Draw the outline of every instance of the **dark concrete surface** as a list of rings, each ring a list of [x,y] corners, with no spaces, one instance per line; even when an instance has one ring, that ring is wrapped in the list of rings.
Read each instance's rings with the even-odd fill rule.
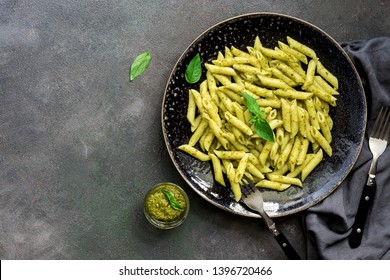
[[[0,259],[285,259],[284,254],[260,220],[240,217],[223,211],[205,201],[185,184],[171,162],[163,141],[160,118],[162,95],[171,70],[182,52],[204,30],[224,19],[245,13],[270,11],[295,16],[317,25],[339,42],[390,35],[390,6],[387,0],[360,0],[206,1],[135,1],[104,0],[98,1],[0,0],[0,254]],[[187,221],[177,229],[166,231],[153,228],[143,216],[142,202],[147,189],[160,181],[171,181],[182,185],[188,192],[191,202],[191,210]],[[276,219],[287,236],[304,258],[306,249],[302,221],[303,213]],[[128,81],[129,64],[142,51],[150,51],[153,57],[150,67],[143,75],[132,82]]]

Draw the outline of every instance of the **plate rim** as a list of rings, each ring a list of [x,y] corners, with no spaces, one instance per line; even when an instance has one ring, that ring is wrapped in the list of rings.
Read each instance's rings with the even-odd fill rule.
[[[247,209],[247,213],[237,212],[230,208],[225,207],[208,198],[205,193],[194,187],[192,182],[187,177],[180,168],[169,148],[169,141],[164,124],[164,106],[166,101],[167,91],[171,80],[176,70],[178,65],[183,59],[191,48],[204,36],[215,28],[226,23],[248,17],[265,16],[276,16],[291,19],[305,24],[322,33],[339,49],[350,65],[357,79],[359,86],[362,91],[362,95],[364,111],[363,118],[363,129],[360,137],[355,156],[343,175],[338,181],[335,186],[326,192],[315,201],[297,208],[278,214],[271,213],[270,216],[273,218],[289,216],[306,210],[314,206],[322,201],[337,189],[350,173],[360,155],[363,145],[365,136],[367,121],[367,102],[363,84],[359,74],[353,62],[348,54],[335,39],[321,28],[303,19],[294,16],[273,12],[253,12],[251,13],[246,13],[227,18],[212,25],[197,36],[185,49],[181,54],[174,65],[169,76],[165,87],[162,101],[161,116],[162,133],[168,153],[176,169],[187,184],[199,195],[204,199],[213,205],[227,212],[246,217],[257,218],[261,218],[261,216],[255,212]],[[242,205],[240,202],[235,202]]]

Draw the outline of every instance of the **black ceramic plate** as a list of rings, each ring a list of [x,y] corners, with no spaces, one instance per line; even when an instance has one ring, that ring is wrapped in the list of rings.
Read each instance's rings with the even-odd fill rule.
[[[191,85],[186,82],[184,77],[185,69],[189,62],[198,52],[201,56],[202,63],[209,62],[217,56],[218,51],[223,51],[225,46],[234,46],[245,50],[246,46],[253,45],[255,36],[259,36],[261,41],[265,47],[276,47],[278,39],[286,43],[286,37],[290,36],[314,49],[322,62],[339,80],[339,95],[336,108],[332,108],[330,113],[334,121],[332,149],[334,154],[330,158],[326,155],[321,163],[305,181],[302,189],[291,187],[282,193],[271,190],[262,190],[265,202],[264,206],[271,217],[283,216],[299,212],[312,206],[324,199],[337,188],[353,167],[361,149],[366,125],[366,103],[362,85],[356,70],[347,55],[334,39],[312,24],[293,17],[278,14],[262,13],[256,13],[235,17],[222,22],[205,31],[188,47],[179,59],[172,72],[167,84],[162,105],[162,129],[167,148],[174,165],[185,180],[198,194],[211,203],[225,210],[241,215],[253,217],[260,217],[240,203],[236,203],[229,189],[221,186],[214,181],[210,162],[201,162],[184,153],[177,149],[179,145],[187,143],[191,135],[190,126],[186,119],[186,114],[188,98],[188,90],[192,88],[199,89],[199,84]],[[205,79],[205,70],[203,74],[201,81]]]

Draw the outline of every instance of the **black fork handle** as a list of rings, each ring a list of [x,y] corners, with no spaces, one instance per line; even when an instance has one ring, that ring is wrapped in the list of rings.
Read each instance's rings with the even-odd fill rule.
[[[367,218],[371,203],[374,198],[376,186],[375,178],[369,178],[368,183],[364,186],[358,209],[349,239],[349,244],[351,248],[357,248],[361,243],[363,232]]]
[[[301,260],[301,258],[294,248],[288,240],[282,231],[281,232],[275,224],[274,224],[272,228],[270,226],[270,229],[274,236],[276,240],[284,252],[288,259],[293,260]]]

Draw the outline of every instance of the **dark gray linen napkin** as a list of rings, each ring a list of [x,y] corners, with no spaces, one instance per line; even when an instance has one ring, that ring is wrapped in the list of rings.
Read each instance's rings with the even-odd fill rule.
[[[371,162],[372,156],[368,146],[368,138],[381,106],[390,106],[390,37],[381,37],[368,40],[354,41],[341,44],[355,65],[362,80],[366,96],[368,110],[367,119],[367,128],[362,150],[351,172],[338,188],[323,201],[307,210],[303,216],[307,242],[307,259],[314,259],[350,260],[361,259],[390,259],[390,149],[389,146],[379,160],[376,179],[377,187],[373,203],[367,219],[361,244],[358,248],[353,249],[348,245],[348,240],[357,210],[363,187],[367,180],[367,175]]]

